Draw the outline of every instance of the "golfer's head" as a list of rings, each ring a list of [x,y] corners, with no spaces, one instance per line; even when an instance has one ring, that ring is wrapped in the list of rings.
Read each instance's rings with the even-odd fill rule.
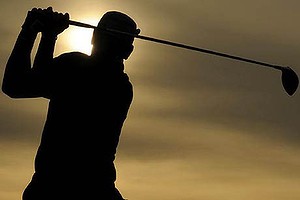
[[[105,51],[108,53],[115,54],[123,59],[127,59],[133,50],[133,45],[134,37],[122,34],[115,33],[104,31],[102,29],[111,29],[123,32],[134,34],[139,34],[140,30],[138,29],[136,24],[134,20],[126,14],[116,11],[109,11],[103,15],[99,22],[97,28],[94,30],[92,42],[94,51]]]

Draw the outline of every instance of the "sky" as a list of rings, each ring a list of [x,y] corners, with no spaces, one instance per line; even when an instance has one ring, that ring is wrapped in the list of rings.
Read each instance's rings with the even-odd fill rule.
[[[291,97],[282,88],[280,71],[255,65],[135,39],[135,51],[125,63],[125,69],[134,87],[134,99],[124,125],[116,156],[117,180],[116,184],[124,197],[130,200],[254,200],[295,200],[300,198],[300,122],[300,95],[298,91]],[[105,12],[111,10],[121,11],[131,16],[137,23],[142,35],[165,39],[270,63],[292,67],[296,73],[300,74],[300,38],[299,13],[300,1],[292,0],[187,0],[183,1],[175,0],[144,1],[132,0],[125,1],[119,0],[86,0],[60,1],[56,0],[26,1],[9,0],[0,2],[1,13],[0,34],[1,39],[0,58],[0,77],[2,81],[5,66],[28,10],[37,7],[46,8],[51,5],[56,12],[69,13],[71,19],[89,23],[95,25]],[[22,192],[33,174],[33,162],[46,116],[48,101],[44,99],[12,99],[0,93],[0,200],[20,200]],[[83,50],[79,43],[83,41],[90,42],[91,31],[76,27],[70,27],[59,36],[55,51],[55,56],[65,52]]]

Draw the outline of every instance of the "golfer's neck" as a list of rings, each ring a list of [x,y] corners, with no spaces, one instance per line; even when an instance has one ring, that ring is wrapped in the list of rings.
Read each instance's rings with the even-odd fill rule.
[[[100,61],[106,60],[107,61],[115,61],[121,63],[123,62],[123,59],[119,57],[114,54],[111,54],[107,52],[101,51],[92,51],[91,56],[92,59]]]

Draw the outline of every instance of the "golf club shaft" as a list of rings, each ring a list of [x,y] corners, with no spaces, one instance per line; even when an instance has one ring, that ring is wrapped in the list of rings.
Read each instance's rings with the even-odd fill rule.
[[[69,24],[71,25],[87,28],[93,28],[94,29],[98,27],[96,26],[85,23],[80,22],[71,20],[69,20]]]
[[[126,35],[130,36],[144,40],[150,41],[163,44],[177,47],[191,50],[214,55],[227,58],[241,61],[259,65],[267,67],[270,67],[278,70],[282,70],[286,68],[286,67],[271,64],[254,60],[242,57],[227,54],[219,52],[201,48],[188,45],[174,42],[155,38],[141,35],[132,34],[127,32],[123,32],[118,30],[112,29],[102,29],[105,31],[117,33]],[[84,23],[71,20],[69,20],[69,24],[72,25],[87,28],[94,28],[92,29],[99,28],[99,27]]]

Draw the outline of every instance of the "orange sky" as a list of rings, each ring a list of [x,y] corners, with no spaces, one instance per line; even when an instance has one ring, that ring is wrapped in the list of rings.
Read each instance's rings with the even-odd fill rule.
[[[298,200],[300,196],[299,186],[300,182],[300,136],[300,101],[299,90],[292,98],[286,94],[281,85],[280,72],[266,68],[143,41],[135,40],[135,52],[125,63],[127,72],[134,87],[134,100],[123,130],[116,158],[116,165],[118,173],[117,185],[125,198],[145,200],[271,200]],[[0,3],[1,10],[0,35],[2,40],[0,55],[0,76],[1,80],[5,65],[26,14],[33,7],[51,7],[60,12],[69,12],[72,19],[85,22],[99,19],[107,10],[117,10],[125,12],[134,18],[142,31],[141,34],[184,43],[276,64],[290,66],[300,75],[300,62],[299,58],[300,42],[299,10],[300,2],[292,0],[212,1],[189,0],[185,1],[172,0],[146,1],[129,0],[101,1],[92,0],[80,1],[23,1],[11,0]],[[43,99],[25,99],[13,100],[0,93],[0,200],[21,200],[21,195],[33,172],[33,161],[47,110],[47,101]],[[55,55],[76,49],[68,44],[67,35],[80,29],[72,27],[60,35],[56,48]]]

